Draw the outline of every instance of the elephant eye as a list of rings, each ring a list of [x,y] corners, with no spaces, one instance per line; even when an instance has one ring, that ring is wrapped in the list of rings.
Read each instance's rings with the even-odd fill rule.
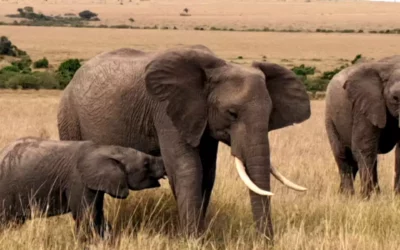
[[[238,116],[236,112],[234,112],[236,111],[232,109],[228,109],[228,111],[227,111],[231,117],[235,120],[239,117]]]

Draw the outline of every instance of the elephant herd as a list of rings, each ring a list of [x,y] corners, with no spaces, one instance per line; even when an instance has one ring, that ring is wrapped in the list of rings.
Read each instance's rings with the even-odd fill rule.
[[[304,85],[291,70],[277,64],[266,62],[255,62],[249,67],[230,63],[220,58],[202,44],[178,47],[156,52],[146,52],[125,48],[99,54],[85,63],[76,73],[64,92],[60,101],[57,119],[60,140],[74,142],[38,142],[28,138],[29,145],[20,145],[11,149],[19,151],[30,148],[29,154],[24,161],[28,162],[43,147],[56,147],[58,151],[51,156],[70,154],[50,163],[55,165],[73,161],[74,165],[68,180],[87,187],[84,192],[94,191],[108,193],[117,198],[124,198],[128,195],[117,196],[113,184],[118,176],[119,184],[135,190],[159,186],[158,179],[166,175],[176,201],[181,225],[189,235],[198,235],[206,229],[205,217],[215,179],[218,144],[222,142],[230,146],[239,176],[249,189],[253,217],[259,232],[269,238],[273,238],[270,197],[270,174],[290,188],[301,192],[307,189],[287,180],[270,161],[270,147],[268,132],[306,121],[311,115],[310,101]],[[356,64],[339,72],[328,85],[326,100],[326,130],[341,179],[340,190],[346,193],[354,194],[353,181],[359,169],[361,178],[362,195],[368,198],[374,189],[379,190],[377,175],[377,154],[389,152],[398,142],[400,133],[398,124],[400,96],[400,56],[393,56],[377,61]],[[13,157],[3,152],[0,156],[0,189],[6,188],[2,183],[7,177],[5,168],[12,169],[11,164],[21,164],[23,157],[15,153]],[[400,148],[396,146],[396,164],[395,191],[400,192]],[[43,159],[34,166],[20,168],[19,176],[25,171],[38,175],[43,174],[36,170],[45,163]],[[130,159],[134,175],[130,175],[127,167],[126,150],[132,150]],[[93,164],[80,164],[87,158],[86,154],[92,155],[91,161],[97,163],[97,171]],[[88,200],[99,203],[102,222],[102,198]],[[137,183],[149,179],[153,180],[135,189]],[[119,167],[110,166],[105,167],[111,161]],[[95,149],[86,150],[83,143],[89,143],[86,147]],[[138,175],[145,168],[146,174]],[[47,169],[49,173],[58,171]],[[74,215],[73,205],[70,209]]]

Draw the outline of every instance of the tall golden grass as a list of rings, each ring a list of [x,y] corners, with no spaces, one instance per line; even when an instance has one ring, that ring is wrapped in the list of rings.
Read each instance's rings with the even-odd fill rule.
[[[338,174],[323,127],[324,101],[312,101],[312,117],[302,124],[270,133],[273,163],[290,179],[308,188],[307,193],[299,193],[288,189],[272,178],[272,189],[275,195],[272,199],[272,213],[275,232],[275,249],[399,249],[400,239],[400,203],[399,198],[394,197],[392,189],[393,169],[393,153],[379,157],[379,174],[382,193],[368,201],[363,201],[358,194],[352,198],[345,198],[338,194]],[[161,188],[134,192],[124,201],[106,197],[106,216],[113,226],[117,237],[114,245],[100,240],[89,243],[79,241],[74,232],[74,223],[70,214],[48,218],[39,216],[21,226],[12,225],[0,232],[0,249],[83,249],[85,244],[90,249],[265,249],[254,230],[247,189],[238,177],[233,165],[229,147],[221,144],[219,153],[216,182],[208,215],[210,225],[206,234],[201,240],[186,239],[180,236],[177,227],[178,220],[176,206],[167,182],[163,181]],[[29,135],[49,137],[53,139],[58,139],[56,120],[57,107],[61,91],[0,91],[0,147],[4,146],[16,138]],[[357,178],[355,189],[359,190],[359,183]]]

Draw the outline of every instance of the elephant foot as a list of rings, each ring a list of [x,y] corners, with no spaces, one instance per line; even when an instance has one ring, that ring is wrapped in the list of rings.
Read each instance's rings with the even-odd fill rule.
[[[374,192],[376,195],[380,195],[381,193],[381,191],[379,185],[376,185],[374,188]]]
[[[342,194],[346,196],[352,196],[356,193],[355,192],[354,188],[352,184],[351,185],[347,184],[347,185],[342,183],[339,188],[339,193]]]
[[[369,186],[365,188],[362,187],[361,190],[361,198],[364,200],[369,200],[371,198],[373,191],[374,193],[374,188],[371,187],[373,186]]]

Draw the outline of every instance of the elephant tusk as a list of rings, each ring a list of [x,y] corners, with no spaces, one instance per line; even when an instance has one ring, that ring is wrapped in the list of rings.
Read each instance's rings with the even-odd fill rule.
[[[240,177],[249,189],[256,193],[260,195],[270,196],[275,195],[271,192],[267,191],[261,189],[253,183],[247,174],[245,170],[245,168],[243,164],[239,159],[235,157],[235,162],[236,168]]]
[[[273,176],[283,184],[288,187],[293,189],[297,191],[306,191],[307,189],[307,188],[300,186],[292,182],[283,176],[278,170],[274,168],[272,164],[271,165],[270,170]]]

